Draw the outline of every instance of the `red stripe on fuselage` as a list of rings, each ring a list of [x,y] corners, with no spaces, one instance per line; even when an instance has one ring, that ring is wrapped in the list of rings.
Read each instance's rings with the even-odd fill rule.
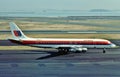
[[[107,45],[111,43],[107,41],[45,41],[35,40],[37,41],[33,40],[22,40],[21,43],[24,44],[71,44],[84,45]]]

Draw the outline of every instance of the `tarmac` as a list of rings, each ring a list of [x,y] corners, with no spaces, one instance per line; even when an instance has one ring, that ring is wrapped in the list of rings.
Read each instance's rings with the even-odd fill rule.
[[[73,53],[71,52],[67,54],[61,55],[60,56],[57,52],[57,50],[28,50],[30,49],[26,50],[0,50],[0,77],[120,77],[120,48],[115,48],[111,49],[105,49],[107,50],[106,53],[102,53],[102,50],[100,49],[87,49],[89,50],[85,53]],[[1,42],[0,46],[4,45],[9,46],[7,41],[1,41]],[[119,40],[112,40],[112,42],[118,45],[119,45]],[[5,42],[4,43],[4,44],[1,43]],[[12,44],[13,46],[15,45],[13,44]]]

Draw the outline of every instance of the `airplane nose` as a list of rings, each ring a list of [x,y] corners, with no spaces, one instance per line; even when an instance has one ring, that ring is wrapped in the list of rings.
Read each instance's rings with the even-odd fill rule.
[[[111,44],[111,47],[116,47],[116,45],[115,44]]]

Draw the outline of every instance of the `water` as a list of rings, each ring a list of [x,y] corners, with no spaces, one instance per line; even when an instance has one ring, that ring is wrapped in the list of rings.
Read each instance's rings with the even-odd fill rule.
[[[82,11],[40,11],[38,12],[0,12],[0,16],[13,17],[60,17],[75,16],[120,16],[120,11],[105,12],[96,12]]]

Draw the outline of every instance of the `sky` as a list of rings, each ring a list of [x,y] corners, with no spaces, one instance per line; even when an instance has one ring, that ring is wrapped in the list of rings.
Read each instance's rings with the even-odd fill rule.
[[[120,0],[0,0],[0,11],[24,11],[22,10],[27,11],[31,11],[44,10],[49,9],[64,10],[86,10],[97,9],[101,9],[116,10],[120,10]]]

